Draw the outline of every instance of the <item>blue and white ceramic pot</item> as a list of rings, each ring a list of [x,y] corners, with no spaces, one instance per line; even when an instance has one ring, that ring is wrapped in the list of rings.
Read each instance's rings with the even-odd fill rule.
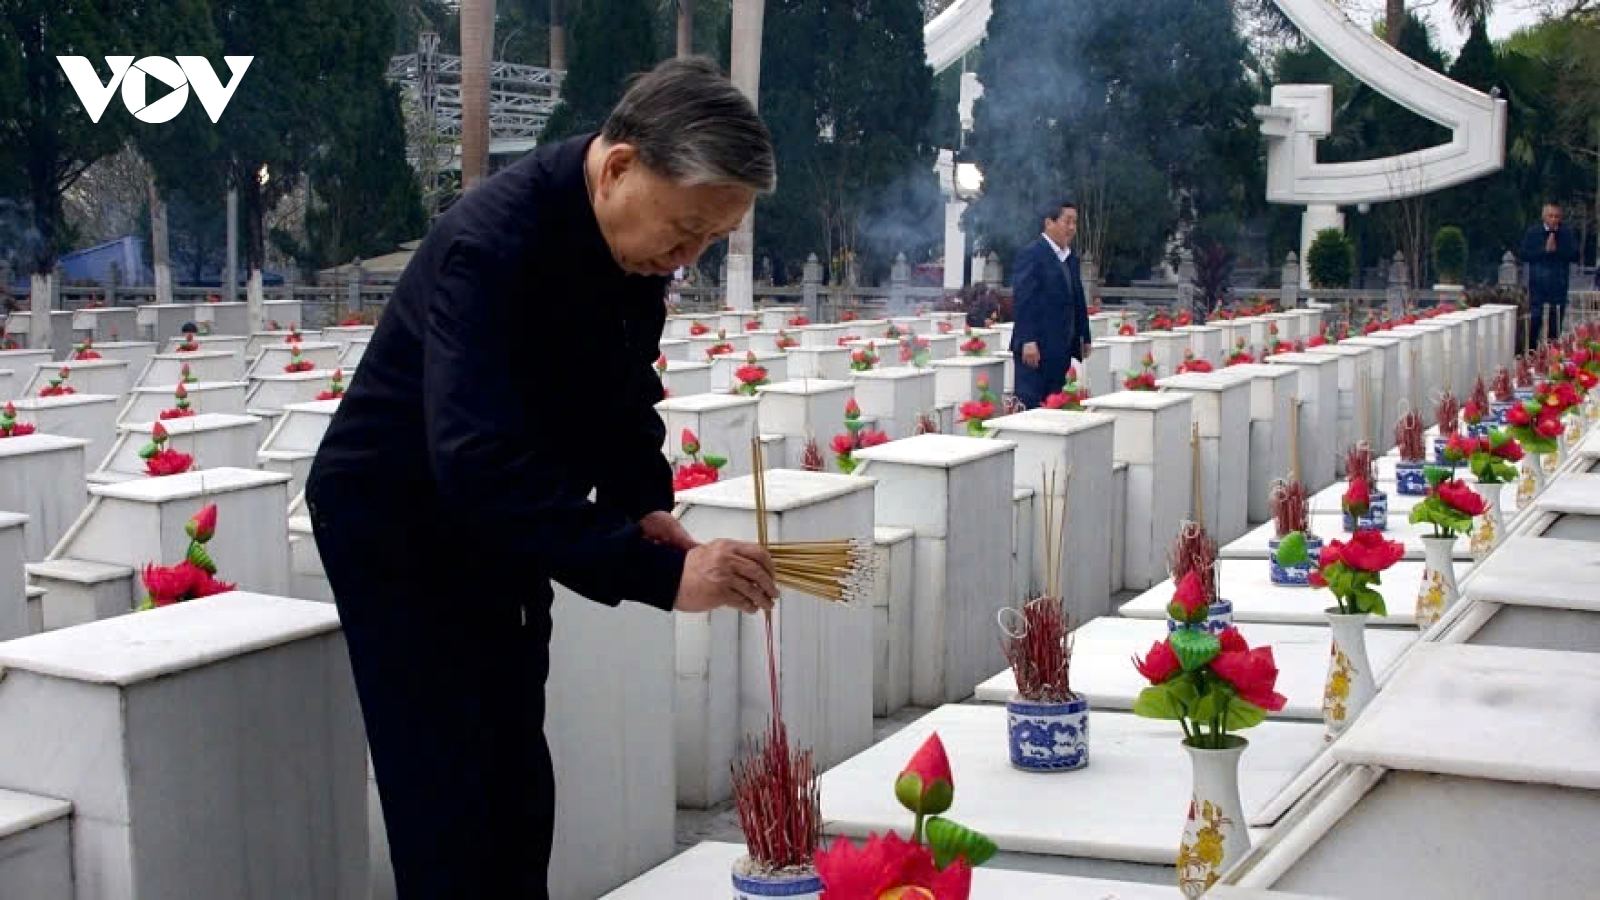
[[[1310,535],[1304,535],[1308,559],[1304,563],[1287,567],[1281,565],[1277,562],[1276,555],[1280,540],[1276,538],[1269,539],[1269,560],[1271,584],[1283,586],[1309,586],[1309,575],[1318,568],[1318,559],[1324,546],[1320,538]]]
[[[1081,697],[1062,703],[1035,703],[1014,696],[1007,704],[1008,741],[1011,764],[1019,770],[1031,772],[1061,772],[1085,768],[1089,761],[1089,703]]]
[[[1441,466],[1451,466],[1445,455],[1445,451],[1448,444],[1448,436],[1437,436],[1432,439],[1433,457],[1433,464]]]
[[[1395,469],[1396,473],[1397,490],[1400,495],[1407,496],[1425,496],[1429,489],[1425,475],[1426,463],[1418,461],[1402,461],[1396,463]]]
[[[1226,598],[1222,598],[1209,605],[1207,618],[1205,622],[1192,625],[1175,620],[1168,616],[1167,623],[1169,633],[1184,627],[1188,627],[1206,631],[1212,634],[1219,634],[1233,625],[1233,603]]]
[[[1499,427],[1504,427],[1508,424],[1507,417],[1509,410],[1516,404],[1509,401],[1491,401],[1489,417],[1493,424]]]
[[[823,888],[820,876],[813,872],[796,874],[769,876],[757,874],[740,874],[747,858],[735,864],[732,874],[733,900],[759,900],[763,898],[785,898],[789,900],[820,900]]]
[[[1358,518],[1352,516],[1347,513],[1343,515],[1343,523],[1345,531],[1353,534],[1357,529],[1383,531],[1387,531],[1388,509],[1388,498],[1386,493],[1374,491],[1370,495],[1369,509],[1364,515]]]

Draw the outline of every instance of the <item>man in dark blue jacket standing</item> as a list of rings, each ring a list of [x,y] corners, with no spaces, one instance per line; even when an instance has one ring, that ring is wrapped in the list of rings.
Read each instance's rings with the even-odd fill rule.
[[[1015,360],[1015,395],[1026,408],[1038,408],[1047,396],[1060,390],[1073,360],[1087,360],[1091,350],[1086,294],[1082,283],[1079,257],[1070,249],[1077,230],[1077,209],[1070,202],[1053,204],[1041,213],[1042,234],[1018,253],[1013,267],[1014,323],[1010,348]]]
[[[1543,322],[1545,336],[1552,340],[1561,335],[1569,288],[1569,266],[1580,258],[1577,241],[1571,230],[1562,226],[1562,209],[1557,203],[1546,203],[1542,211],[1542,221],[1528,229],[1522,243],[1521,256],[1528,269],[1528,288],[1530,307],[1529,345],[1537,344]]]

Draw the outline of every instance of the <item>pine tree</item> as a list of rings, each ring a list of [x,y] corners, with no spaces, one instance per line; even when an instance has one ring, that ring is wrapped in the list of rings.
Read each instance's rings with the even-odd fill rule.
[[[570,24],[569,66],[562,87],[562,101],[551,115],[541,136],[541,142],[548,142],[599,129],[624,92],[629,78],[654,67],[656,59],[655,16],[651,0],[584,0],[575,11]]]

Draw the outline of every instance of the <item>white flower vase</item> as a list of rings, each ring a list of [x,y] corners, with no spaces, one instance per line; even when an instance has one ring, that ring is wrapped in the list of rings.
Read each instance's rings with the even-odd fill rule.
[[[1227,749],[1214,750],[1194,748],[1186,740],[1183,745],[1191,760],[1192,776],[1192,799],[1176,862],[1178,882],[1182,894],[1191,900],[1200,897],[1250,849],[1248,824],[1243,811],[1238,782],[1239,762],[1249,741],[1239,736],[1229,736]]]
[[[1529,453],[1525,458],[1521,477],[1518,484],[1517,499],[1517,506],[1519,510],[1527,507],[1544,488],[1544,476],[1543,467],[1538,454]]]
[[[1365,631],[1370,614],[1341,614],[1334,608],[1325,611],[1332,637],[1329,662],[1322,708],[1327,740],[1332,741],[1344,732],[1376,694],[1377,688],[1366,648]]]
[[[1425,566],[1421,588],[1417,599],[1415,616],[1418,627],[1424,631],[1437,622],[1460,597],[1455,575],[1453,557],[1455,538],[1424,536]]]
[[[1478,483],[1473,487],[1486,504],[1486,511],[1477,521],[1471,536],[1470,549],[1476,562],[1482,562],[1499,544],[1503,529],[1503,518],[1501,506],[1501,498],[1503,485]]]

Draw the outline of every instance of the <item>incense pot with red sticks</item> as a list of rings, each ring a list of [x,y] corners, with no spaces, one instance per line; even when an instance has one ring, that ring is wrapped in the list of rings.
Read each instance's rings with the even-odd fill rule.
[[[1070,620],[1059,597],[1036,597],[1017,609],[1003,609],[1000,615],[1001,643],[1016,684],[1016,691],[1006,703],[1010,762],[1013,767],[1027,772],[1066,772],[1085,768],[1089,762],[1088,721],[1090,709],[1087,699],[1073,692],[1070,681],[1072,645]]]
[[[1232,603],[1220,597],[1217,570],[1218,550],[1217,545],[1201,522],[1185,521],[1181,525],[1168,554],[1169,571],[1174,583],[1179,583],[1192,573],[1196,576],[1209,612],[1204,622],[1196,627],[1215,635],[1232,626]],[[1167,622],[1169,632],[1186,625],[1169,615]]]
[[[1373,451],[1366,441],[1355,443],[1347,452],[1345,459],[1347,489],[1341,501],[1345,531],[1351,533],[1361,530],[1386,531],[1388,516],[1388,495],[1378,488]]]
[[[1316,568],[1315,561],[1323,548],[1323,541],[1311,531],[1309,495],[1303,483],[1294,479],[1275,481],[1271,489],[1270,500],[1276,536],[1269,540],[1269,569],[1271,582],[1276,585],[1303,587],[1309,586],[1311,573]],[[1279,557],[1293,561],[1284,564]]]
[[[1502,427],[1508,424],[1506,418],[1510,408],[1516,401],[1513,380],[1510,370],[1502,366],[1497,371],[1491,385],[1490,420],[1495,426]]]
[[[1449,465],[1444,454],[1450,436],[1458,431],[1460,426],[1460,404],[1455,395],[1447,391],[1440,396],[1435,407],[1436,435],[1433,439],[1433,460],[1436,465]]]
[[[1427,461],[1423,419],[1415,410],[1409,410],[1396,422],[1395,435],[1399,458],[1396,464],[1397,493],[1408,496],[1424,496],[1428,491],[1425,470]]]

